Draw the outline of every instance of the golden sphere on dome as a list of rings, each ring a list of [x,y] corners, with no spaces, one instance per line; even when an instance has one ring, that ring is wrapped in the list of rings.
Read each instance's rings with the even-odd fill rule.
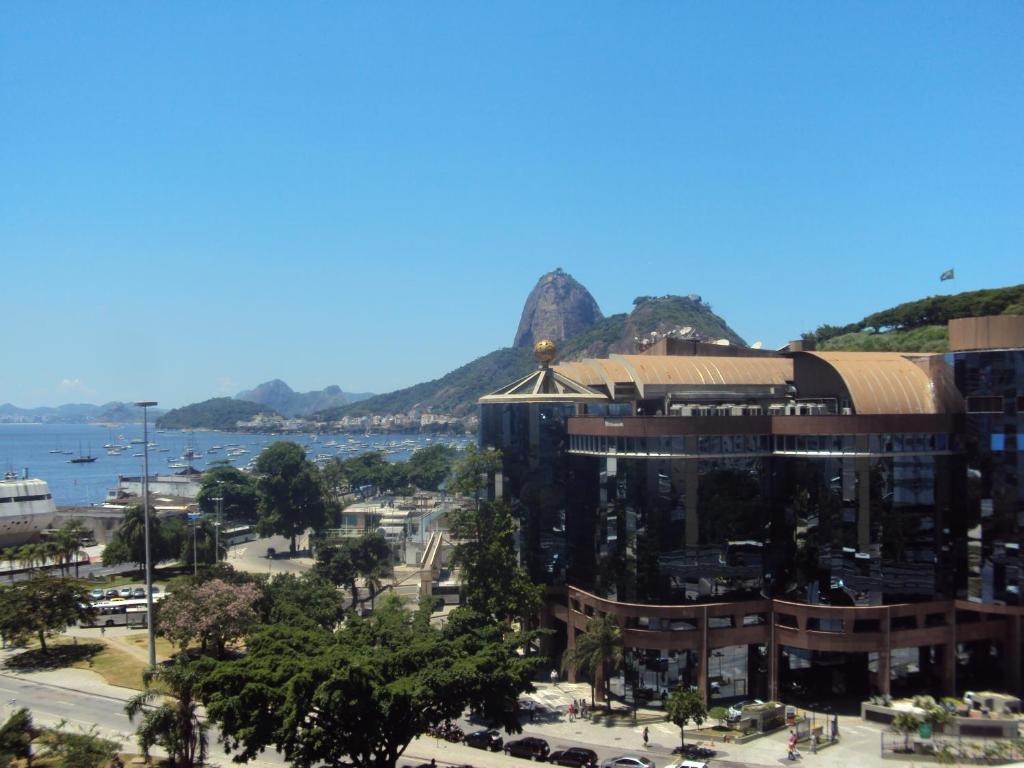
[[[534,346],[534,355],[536,360],[543,365],[547,365],[555,358],[556,352],[556,347],[554,342],[548,339],[544,339],[537,342]]]

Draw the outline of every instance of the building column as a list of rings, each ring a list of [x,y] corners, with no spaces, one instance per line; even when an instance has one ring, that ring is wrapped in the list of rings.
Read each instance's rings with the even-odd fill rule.
[[[779,701],[778,668],[778,664],[779,650],[776,644],[775,637],[775,626],[774,599],[770,603],[770,609],[768,614],[769,626],[769,639],[767,645],[767,650],[769,662],[768,673],[769,699],[772,701]]]
[[[702,699],[706,705],[709,701],[708,678],[708,655],[709,651],[708,642],[708,610],[706,605],[702,610],[700,631],[701,633],[701,640],[698,653],[699,655],[699,661],[697,673],[698,681],[697,685]]]
[[[1022,615],[1007,615],[1008,623],[1007,641],[1004,651],[1004,655],[1008,663],[1008,679],[1010,690],[1019,696],[1024,688],[1021,676],[1022,665],[1020,656],[1022,649]]]
[[[567,643],[566,641],[567,652],[571,653],[575,647],[576,629],[574,624],[571,598],[568,602],[567,619]],[[577,683],[577,672],[575,664],[569,666],[567,673],[567,679],[569,683]]]
[[[943,694],[947,696],[956,696],[956,665],[957,661],[956,622],[956,610],[953,608],[946,612],[947,629],[946,634],[946,641],[942,647],[942,682]]]
[[[887,695],[891,693],[891,622],[890,611],[886,608],[882,621],[882,647],[878,653],[878,666],[877,681],[880,695]]]

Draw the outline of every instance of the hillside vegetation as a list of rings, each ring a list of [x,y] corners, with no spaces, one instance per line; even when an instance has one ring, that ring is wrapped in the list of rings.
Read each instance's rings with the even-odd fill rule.
[[[478,398],[530,372],[536,365],[530,348],[503,348],[483,356],[435,380],[367,399],[358,403],[318,412],[315,417],[325,420],[334,420],[344,415],[355,416],[405,412],[415,407],[459,415],[473,413]],[[612,352],[626,353],[635,352],[634,337],[681,326],[691,326],[708,337],[727,338],[734,344],[743,345],[743,340],[700,299],[678,296],[638,297],[631,313],[614,315],[601,319],[579,334],[559,344],[558,360],[567,360],[605,356]]]
[[[1010,287],[965,292],[946,296],[933,296],[899,305],[870,315],[858,322],[843,326],[823,325],[805,336],[814,338],[821,350],[942,352],[948,349],[947,322],[952,319],[975,316],[1007,314],[1024,314],[1024,284]]]
[[[193,404],[169,411],[156,421],[157,428],[168,429],[201,429],[232,430],[236,428],[236,423],[241,420],[248,420],[261,413],[275,415],[275,411],[265,406],[250,402],[226,397],[220,397]]]

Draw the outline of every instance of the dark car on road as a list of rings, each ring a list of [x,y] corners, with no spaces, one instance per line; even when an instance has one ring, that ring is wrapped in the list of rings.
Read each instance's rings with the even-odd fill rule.
[[[464,737],[464,743],[472,747],[488,750],[497,751],[501,750],[503,746],[503,739],[497,730],[480,730],[469,733]]]
[[[508,742],[504,745],[504,750],[505,754],[541,761],[546,759],[549,753],[549,745],[544,739],[533,737],[526,737],[521,739]]]
[[[570,748],[568,749],[555,751],[549,755],[548,759],[551,763],[564,766],[569,766],[573,768],[595,768],[598,764],[598,755],[592,750],[584,748]]]

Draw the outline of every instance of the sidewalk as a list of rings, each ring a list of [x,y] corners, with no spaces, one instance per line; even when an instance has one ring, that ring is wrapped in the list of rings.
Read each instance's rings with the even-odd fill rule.
[[[596,745],[630,754],[649,756],[660,768],[681,758],[670,753],[680,742],[680,731],[674,724],[665,721],[663,710],[640,708],[636,725],[628,718],[567,721],[567,706],[574,699],[585,699],[589,706],[591,693],[589,684],[560,683],[535,683],[537,691],[529,696],[554,713],[547,717],[540,716],[532,723],[524,717],[523,728],[548,740],[553,750],[559,748],[567,741]],[[802,761],[827,768],[848,768],[852,764],[862,768],[870,766],[893,766],[892,761],[883,760],[879,753],[879,727],[849,716],[839,716],[840,741],[813,754],[806,743],[801,745]],[[783,729],[744,744],[716,743],[716,762],[761,766],[775,766],[786,764],[788,729]],[[643,748],[642,732],[645,725],[649,730],[649,747]],[[690,736],[687,728],[687,743],[700,740]]]

